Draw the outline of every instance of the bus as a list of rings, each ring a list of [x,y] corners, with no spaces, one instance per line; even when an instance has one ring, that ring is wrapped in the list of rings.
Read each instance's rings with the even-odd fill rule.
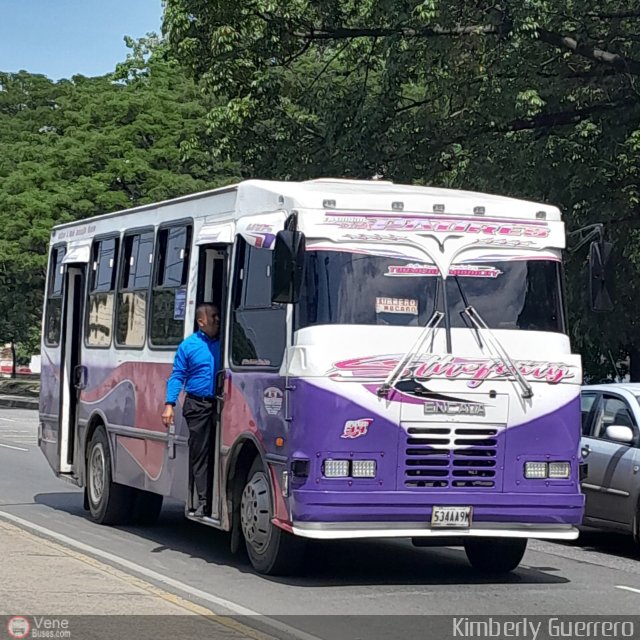
[[[43,320],[39,444],[56,475],[84,488],[84,504],[95,521],[106,524],[151,523],[158,517],[164,496],[185,502],[185,517],[193,518],[188,459],[188,431],[177,402],[175,424],[165,427],[160,419],[176,346],[196,329],[196,305],[209,301],[221,310],[221,363],[214,386],[217,400],[210,455],[207,509],[198,522],[227,531],[234,551],[244,544],[254,569],[266,575],[296,571],[312,539],[410,538],[415,545],[461,544],[473,568],[503,574],[519,566],[529,538],[576,539],[585,501],[580,491],[580,356],[571,353],[563,288],[564,225],[558,207],[481,193],[371,181],[320,179],[300,182],[248,180],[239,184],[56,226],[52,231]]]

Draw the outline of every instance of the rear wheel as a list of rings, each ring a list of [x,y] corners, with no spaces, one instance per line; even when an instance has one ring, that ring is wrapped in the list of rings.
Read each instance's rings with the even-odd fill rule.
[[[103,427],[98,427],[93,435],[88,448],[87,463],[87,496],[91,517],[100,524],[126,524],[131,518],[134,491],[129,487],[115,483],[112,479],[110,449],[106,433]]]
[[[240,518],[242,531],[250,561],[257,572],[267,575],[284,575],[295,573],[300,567],[304,552],[304,541],[271,524],[273,513],[271,490],[271,484],[259,458],[255,458],[249,473],[242,494],[240,504]]]
[[[484,573],[495,574],[505,574],[515,569],[520,563],[526,550],[527,538],[470,538],[465,539],[464,545],[466,554],[469,561],[474,568]]]

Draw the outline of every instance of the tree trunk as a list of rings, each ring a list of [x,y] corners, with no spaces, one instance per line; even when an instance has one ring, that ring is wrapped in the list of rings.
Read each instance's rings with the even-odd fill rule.
[[[629,367],[630,382],[640,382],[640,348],[636,347],[629,348],[630,369]]]
[[[16,353],[15,344],[12,338],[11,342],[12,364],[12,371],[11,376],[14,380],[16,377],[17,372],[16,361]]]

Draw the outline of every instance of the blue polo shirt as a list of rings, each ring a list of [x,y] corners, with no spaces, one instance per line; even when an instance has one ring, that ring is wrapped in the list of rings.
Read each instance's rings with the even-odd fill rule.
[[[172,373],[167,382],[166,402],[175,404],[183,387],[187,393],[199,396],[210,397],[214,396],[215,377],[220,361],[220,343],[218,339],[212,339],[200,330],[183,340],[179,346],[175,355]]]

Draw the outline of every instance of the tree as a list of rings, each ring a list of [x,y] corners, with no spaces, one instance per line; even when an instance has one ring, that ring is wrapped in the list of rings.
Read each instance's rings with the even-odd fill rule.
[[[446,0],[248,0],[239,4],[226,1],[166,0],[164,27],[173,52],[214,95],[226,95],[229,102],[214,107],[208,114],[209,134],[219,153],[240,160],[246,174],[278,178],[298,178],[329,174],[365,178],[376,174],[398,181],[482,190],[550,202],[562,206],[569,229],[602,221],[618,252],[616,312],[605,321],[586,314],[581,294],[583,281],[579,268],[571,269],[570,292],[574,346],[583,354],[588,373],[595,379],[612,375],[611,361],[631,355],[634,372],[640,338],[637,301],[640,293],[639,196],[640,105],[638,87],[640,72],[640,9],[619,0],[568,0],[561,5],[547,0],[497,3],[478,0],[463,3]]]
[[[131,53],[112,75],[94,78],[79,76],[57,82],[25,72],[0,74],[0,272],[0,341],[33,342],[34,328],[39,328],[49,239],[52,225],[224,185],[238,179],[234,164],[216,159],[200,141],[205,132],[204,116],[216,103],[202,96],[197,87],[154,35],[137,41],[128,40]]]

